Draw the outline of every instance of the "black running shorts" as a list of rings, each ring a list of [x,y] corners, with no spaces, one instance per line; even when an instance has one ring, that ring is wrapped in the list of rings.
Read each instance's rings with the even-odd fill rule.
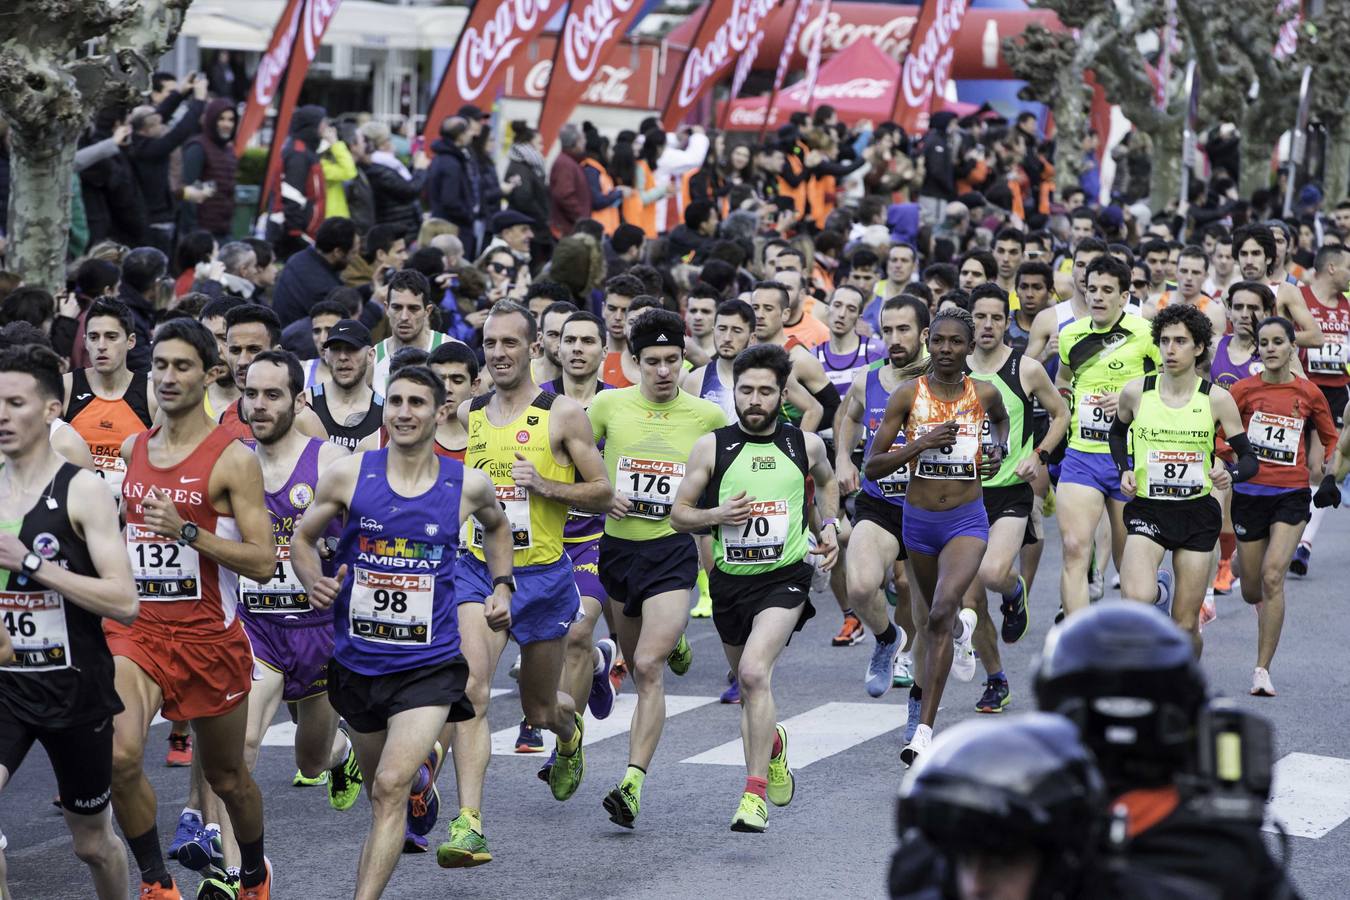
[[[12,778],[35,741],[41,743],[51,763],[57,784],[60,804],[63,809],[78,815],[96,815],[109,804],[111,786],[113,725],[111,717],[65,728],[45,729],[17,718],[4,703],[0,703],[0,765],[8,770]]]
[[[1296,526],[1311,520],[1312,491],[1308,488],[1302,488],[1271,495],[1255,495],[1234,491],[1231,502],[1231,514],[1237,540],[1245,542],[1259,541],[1269,538],[1271,525],[1277,522]]]
[[[632,540],[613,537],[607,534],[599,539],[599,574],[601,585],[611,599],[622,603],[624,615],[631,618],[641,617],[643,603],[648,599],[665,593],[691,590],[696,583],[699,569],[698,551],[694,538],[687,534],[676,534],[650,540]]]
[[[765,609],[803,607],[793,632],[800,631],[815,612],[810,596],[813,567],[805,561],[767,573],[752,575],[730,575],[715,567],[709,577],[709,590],[712,601],[713,621],[723,643],[732,646],[744,646],[750,635],[755,617]]]
[[[1222,523],[1222,510],[1217,500],[1211,495],[1194,499],[1173,501],[1136,498],[1126,503],[1124,510],[1124,520],[1128,534],[1146,537],[1168,550],[1185,550],[1199,552],[1211,552],[1217,543]]]
[[[851,523],[856,527],[861,521],[869,521],[875,523],[894,537],[898,545],[896,560],[907,560],[907,553],[903,539],[903,510],[902,506],[878,499],[864,492],[859,492],[855,499],[855,512]]]
[[[465,693],[470,669],[463,657],[455,657],[442,663],[374,676],[355,672],[334,659],[328,664],[328,692],[331,705],[359,733],[371,733],[386,730],[390,718],[401,712],[417,708],[449,705],[448,722],[466,721],[474,717],[474,708]]]

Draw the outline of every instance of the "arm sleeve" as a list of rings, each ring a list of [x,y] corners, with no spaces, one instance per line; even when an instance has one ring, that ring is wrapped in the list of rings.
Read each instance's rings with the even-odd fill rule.
[[[1327,402],[1320,390],[1313,389],[1307,392],[1312,407],[1313,417],[1313,422],[1323,446],[1325,457],[1324,462],[1330,462],[1339,441],[1339,433],[1336,428]]]
[[[823,430],[832,427],[841,400],[837,387],[828,381],[826,385],[812,395],[822,405],[822,416],[819,428]]]
[[[1237,456],[1237,466],[1233,476],[1233,482],[1239,482],[1246,481],[1255,476],[1259,470],[1260,463],[1245,433],[1239,433],[1228,438],[1228,442]]]
[[[280,191],[286,231],[292,234],[298,234],[304,232],[310,224],[312,206],[305,194],[309,172],[309,162],[305,153],[293,152],[286,155],[283,160],[282,180],[283,184]]]
[[[1122,473],[1131,469],[1128,448],[1129,425],[1118,418],[1113,420],[1108,439],[1111,458],[1118,471]]]
[[[195,99],[190,102],[186,111],[173,128],[158,138],[151,139],[140,144],[135,155],[144,159],[157,159],[166,157],[200,130],[200,119],[205,105]]]

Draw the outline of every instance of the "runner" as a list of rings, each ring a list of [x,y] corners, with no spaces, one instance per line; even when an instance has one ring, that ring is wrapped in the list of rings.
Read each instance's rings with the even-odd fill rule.
[[[1015,278],[1019,294],[1019,306],[1010,317],[1005,339],[1016,352],[1026,354],[1033,326],[1038,315],[1052,303],[1051,293],[1054,275],[1049,265],[1038,260],[1029,260],[1018,267]],[[1045,545],[1044,510],[1049,493],[1051,480],[1048,463],[1037,467],[1032,481],[1033,503],[1030,519],[1031,535],[1037,538],[1021,547],[1019,567],[1027,592],[1031,592]],[[1051,447],[1052,455],[1057,446],[1044,440],[1050,426],[1050,415],[1033,394],[1031,410],[1034,440],[1037,446]],[[1053,366],[1038,360],[1053,381]]]
[[[947,676],[952,667],[954,642],[967,655],[977,622],[974,611],[962,609],[962,599],[976,576],[987,544],[989,525],[981,498],[980,476],[994,473],[1007,453],[1008,416],[997,388],[965,376],[965,364],[975,336],[970,314],[957,308],[937,314],[928,331],[929,374],[904,382],[891,395],[873,445],[891,449],[869,454],[864,474],[881,480],[912,462],[914,472],[904,498],[903,534],[914,590],[920,601],[914,608],[925,635],[919,646],[921,721],[901,754],[901,761],[910,766],[927,751]],[[989,422],[988,443],[982,442],[986,418]],[[894,446],[902,428],[906,438],[899,447]]]
[[[365,438],[378,432],[383,420],[383,397],[370,386],[368,374],[374,359],[372,336],[366,326],[358,321],[347,319],[334,324],[322,346],[323,358],[332,376],[327,382],[316,384],[309,389],[309,404],[331,442],[349,451],[355,450]]]
[[[1019,304],[1008,324],[1008,341],[1015,351],[1025,354],[1036,317],[1050,304],[1053,281],[1053,271],[1044,262],[1032,261],[1018,265],[1014,279],[1019,298]]]
[[[1068,409],[1041,364],[1003,344],[1009,317],[1007,296],[997,284],[984,284],[972,291],[972,317],[975,328],[975,344],[966,361],[972,378],[992,384],[998,390],[1009,419],[1008,450],[997,473],[982,481],[982,497],[989,522],[988,546],[980,566],[979,579],[972,583],[965,606],[974,609],[979,620],[972,644],[987,674],[984,693],[975,706],[979,713],[999,713],[1009,704],[1012,695],[999,656],[998,641],[988,609],[986,590],[1001,595],[1001,638],[1008,645],[1017,642],[1027,632],[1029,591],[1025,578],[1013,568],[1024,545],[1041,539],[1039,533],[1031,530],[1034,495],[1031,483],[1042,474],[1051,451],[1064,436],[1069,423]],[[974,657],[963,658],[960,646],[952,670],[963,681],[974,675]],[[1046,434],[1035,436],[1032,409],[1037,402],[1050,418]]]
[[[792,365],[786,351],[764,344],[743,352],[734,363],[734,381],[738,422],[701,436],[693,447],[671,514],[671,526],[682,533],[714,528],[715,566],[711,578],[714,622],[741,690],[741,727],[747,771],[746,785],[730,827],[734,831],[763,833],[767,826],[767,800],[777,806],[787,806],[795,794],[795,777],[788,765],[788,734],[783,725],[775,724],[776,710],[771,684],[775,664],[792,636],[815,614],[809,597],[814,569],[804,558],[816,554],[827,571],[837,557],[837,488],[822,440],[778,419]],[[813,479],[823,521],[819,544],[809,550],[808,478]],[[699,508],[705,501],[716,507]]]
[[[604,295],[603,316],[608,333],[608,351],[602,371],[602,380],[616,387],[628,387],[637,383],[638,367],[630,357],[627,347],[627,320],[629,308],[635,298],[645,293],[642,282],[633,275],[621,274],[609,278],[604,284]]]
[[[716,338],[714,333],[716,312],[721,297],[714,288],[700,282],[692,287],[686,300],[685,313],[684,318],[689,339],[687,350],[690,354],[690,362],[697,366],[705,365],[715,360],[717,356]]]
[[[707,365],[694,369],[684,377],[681,386],[684,391],[719,406],[729,419],[734,415],[734,400],[731,389],[733,360],[750,344],[755,328],[755,311],[749,304],[741,300],[725,300],[718,305],[714,322],[714,339],[716,343],[716,355]]]
[[[319,302],[309,312],[310,336],[316,354],[315,358],[301,361],[305,372],[304,386],[307,391],[331,381],[332,375],[322,352],[334,327],[343,320],[348,319],[351,315],[343,303],[328,298]],[[356,292],[352,288],[336,288],[332,293],[347,291]],[[283,346],[286,342],[286,329],[283,329]]]
[[[1216,237],[1214,249],[1210,254],[1210,273],[1204,284],[1203,290],[1213,296],[1225,296],[1231,285],[1243,277],[1237,267],[1232,234],[1226,230]]]
[[[555,300],[547,305],[537,317],[542,355],[532,361],[532,377],[538,385],[561,378],[562,364],[559,352],[562,325],[570,316],[579,310],[575,304],[566,300]],[[535,285],[550,286],[550,282],[539,282]],[[569,289],[563,288],[564,293]]]
[[[692,447],[697,438],[727,423],[719,407],[679,390],[679,376],[683,361],[683,324],[676,314],[656,309],[642,316],[635,324],[627,347],[639,367],[639,386],[599,393],[589,407],[595,443],[604,440],[604,459],[615,493],[600,543],[600,581],[612,602],[622,604],[623,615],[615,617],[621,647],[639,694],[629,734],[628,768],[621,782],[607,794],[603,804],[614,823],[631,829],[639,813],[642,787],[665,722],[664,671],[668,658],[676,675],[686,673],[693,657],[683,633],[688,620],[689,594],[696,584],[699,565],[695,540],[672,529],[669,516]]]
[[[386,313],[392,335],[375,345],[374,370],[371,385],[377,393],[383,394],[389,377],[390,361],[395,352],[404,347],[415,347],[429,352],[444,342],[454,340],[448,335],[430,329],[431,286],[425,275],[413,269],[401,269],[391,275],[387,282],[388,294]]]
[[[212,334],[216,340],[219,359],[223,361],[227,358],[226,347],[227,324],[226,317],[231,310],[246,303],[238,297],[227,295],[211,301],[203,307],[198,319]],[[239,398],[240,391],[235,382],[233,369],[223,365],[221,374],[209,384],[203,401],[208,415],[213,421],[219,421],[222,412]]]
[[[198,740],[197,755],[204,777],[228,811],[241,854],[240,899],[265,900],[270,896],[271,866],[264,856],[262,797],[243,759],[253,661],[250,645],[236,614],[237,577],[267,582],[278,563],[256,457],[208,418],[203,403],[207,382],[219,365],[213,335],[190,319],[174,319],[159,327],[153,347],[152,378],[161,415],[157,426],[126,440],[121,451],[128,468],[122,485],[127,547],[143,608],[134,624],[104,623],[115,662],[117,691],[124,707],[114,721],[113,807],[141,872],[142,898],[174,898],[179,893],[166,869],[156,826],[156,796],[142,769],[145,739],[156,712],[173,721],[190,721]]]
[[[1337,485],[1344,475],[1336,465],[1325,475],[1315,497],[1309,489],[1308,445],[1303,432],[1308,425],[1317,431],[1327,460],[1335,453],[1339,438],[1323,393],[1311,382],[1293,371],[1297,360],[1293,325],[1287,319],[1264,318],[1256,329],[1262,371],[1238,381],[1230,390],[1246,429],[1245,434],[1259,460],[1259,470],[1253,478],[1234,487],[1232,506],[1234,529],[1241,548],[1238,559],[1243,600],[1256,607],[1258,624],[1257,660],[1249,693],[1256,696],[1276,695],[1269,671],[1281,634],[1285,611],[1284,586],[1288,567],[1310,515],[1310,504],[1322,508],[1340,503]],[[1238,282],[1229,293],[1233,307],[1255,293]]]
[[[820,362],[828,378],[842,398],[846,395],[857,374],[875,362],[885,359],[885,347],[877,337],[859,337],[856,328],[865,299],[864,295],[854,287],[846,285],[838,288],[832,293],[828,308],[828,339],[815,346],[813,353]],[[822,423],[827,431],[832,427],[832,421]]]
[[[1161,373],[1132,379],[1121,391],[1109,435],[1111,458],[1120,474],[1120,491],[1130,499],[1124,511],[1128,532],[1121,568],[1121,597],[1170,607],[1174,621],[1191,633],[1198,658],[1203,645],[1199,630],[1200,608],[1209,582],[1211,559],[1221,528],[1221,508],[1210,494],[1212,487],[1224,488],[1254,476],[1259,466],[1230,393],[1202,378],[1197,370],[1214,342],[1209,318],[1192,306],[1177,303],[1161,310],[1152,322],[1152,334],[1161,358]],[[1239,460],[1236,475],[1214,456],[1216,428],[1221,426]],[[1173,572],[1161,569],[1166,551],[1172,551]]]
[[[1017,274],[1024,258],[1025,236],[1021,229],[1009,225],[999,229],[995,237],[992,251],[997,267],[997,277],[993,280],[1008,294],[1011,310],[1020,310],[1020,295],[1017,289]]]
[[[474,396],[479,382],[479,365],[477,357],[469,347],[459,342],[445,342],[428,355],[427,366],[441,378],[446,391],[446,404],[451,413]],[[440,455],[464,461],[469,434],[456,415],[448,414],[437,425],[435,441],[435,452]]]
[[[582,718],[570,696],[558,690],[563,667],[564,637],[582,613],[571,561],[563,552],[563,529],[569,507],[600,513],[609,508],[612,493],[596,443],[586,438],[586,412],[574,401],[540,389],[530,378],[530,357],[539,351],[537,325],[527,309],[513,301],[498,301],[484,324],[484,348],[494,390],[460,407],[457,415],[470,433],[465,465],[489,473],[513,536],[515,581],[508,629],[493,629],[483,602],[493,589],[476,527],[469,526],[469,554],[463,554],[455,575],[459,625],[470,670],[468,693],[476,715],[455,728],[452,740],[461,814],[450,824],[449,839],[437,849],[438,864],[446,868],[475,866],[491,860],[481,821],[483,783],[491,749],[486,717],[491,681],[509,633],[521,647],[520,696],[524,724],[554,731],[557,756],[549,771],[549,786],[557,801],[573,796],[583,777]]]
[[[415,777],[428,755],[438,756],[435,738],[447,721],[464,721],[474,714],[466,695],[469,667],[461,651],[454,578],[461,524],[475,517],[495,584],[486,602],[486,616],[495,630],[509,628],[511,595],[510,528],[486,476],[433,452],[435,422],[443,414],[444,387],[431,370],[415,366],[402,369],[389,385],[384,417],[391,436],[389,447],[340,459],[321,474],[313,503],[294,536],[292,563],[313,608],[332,608],[335,627],[334,656],[328,667],[328,698],[347,723],[372,806],[372,821],[357,864],[356,898],[380,897],[398,861],[405,831],[407,799]],[[333,563],[339,564],[334,577],[325,576],[317,545],[338,516],[346,517]]]
[[[824,320],[808,313],[806,308],[808,297],[805,275],[798,271],[779,269],[773,277],[788,289],[789,297],[788,305],[783,317],[783,330],[789,344],[800,345],[809,351],[829,339],[830,331]],[[809,297],[809,306],[814,307],[816,302],[814,297]],[[786,258],[788,254],[780,254],[780,261]]]
[[[895,243],[888,249],[886,260],[886,278],[875,282],[871,294],[866,294],[868,302],[861,316],[864,323],[864,329],[870,329],[869,334],[878,334],[880,330],[880,311],[885,300],[898,295],[912,283],[917,265],[918,256],[916,248],[911,243]]]
[[[232,308],[226,315],[226,342],[224,362],[228,366],[240,395],[221,412],[217,421],[231,437],[237,438],[248,448],[253,449],[255,439],[243,414],[241,400],[249,366],[254,358],[265,350],[280,350],[281,330],[279,319],[270,308],[250,303]],[[326,438],[327,434],[320,419],[313,410],[305,406],[296,417],[296,426],[301,432],[311,436]]]
[[[112,716],[123,710],[114,687],[114,666],[100,625],[104,616],[129,626],[137,617],[138,601],[127,555],[121,544],[116,504],[97,476],[66,461],[50,447],[50,424],[60,413],[63,390],[60,359],[49,349],[32,346],[0,349],[0,503],[8,511],[0,525],[0,673],[0,792],[15,774],[35,741],[42,744],[56,779],[60,806],[78,858],[89,867],[95,894],[104,900],[126,897],[128,877],[125,849],[114,831],[109,810],[113,744]],[[106,340],[109,329],[100,317],[94,347],[120,346],[124,356],[127,339]]]
[[[1282,274],[1277,274],[1277,241],[1270,228],[1265,225],[1252,223],[1235,229],[1233,233],[1233,246],[1243,280],[1264,282],[1275,292],[1276,309],[1275,314],[1289,320],[1295,325],[1297,345],[1302,348],[1321,348],[1324,338],[1319,324],[1310,311],[1304,295],[1298,288],[1287,282]]]
[[[98,299],[91,304],[85,318],[85,341],[92,365],[87,369],[77,369],[63,376],[65,393],[63,417],[84,439],[99,471],[118,493],[126,469],[120,453],[122,442],[128,437],[150,427],[157,411],[146,373],[131,373],[127,366],[127,354],[136,341],[131,312],[123,303],[114,299]]]
[[[790,420],[797,419],[803,431],[814,431],[832,424],[839,405],[839,394],[826,375],[821,363],[808,348],[788,337],[783,327],[790,301],[791,289],[780,281],[760,281],[752,292],[750,304],[756,315],[755,343],[779,345],[788,351],[793,362],[793,380],[807,391],[815,402],[810,408],[797,407],[790,398],[784,412]],[[819,412],[812,407],[819,404]]]
[[[1223,304],[1204,292],[1203,287],[1209,264],[1208,257],[1201,247],[1191,245],[1183,248],[1178,256],[1176,290],[1167,290],[1157,297],[1143,304],[1141,315],[1147,319],[1152,319],[1156,313],[1170,304],[1179,302],[1194,306],[1206,314],[1211,321],[1214,334],[1223,334],[1227,329],[1227,319]]]

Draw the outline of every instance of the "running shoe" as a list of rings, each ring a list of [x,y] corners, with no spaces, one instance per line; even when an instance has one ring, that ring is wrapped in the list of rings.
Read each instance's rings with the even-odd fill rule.
[[[522,717],[515,746],[515,752],[519,754],[536,753],[543,752],[544,746],[541,730],[530,725],[526,720]]]
[[[632,829],[639,812],[640,802],[639,795],[628,782],[622,781],[607,794],[602,803],[612,822],[623,827]]]
[[[1266,668],[1256,667],[1254,671],[1250,693],[1252,696],[1275,697],[1276,693],[1268,671]]]
[[[729,827],[733,831],[746,833],[763,833],[767,826],[767,809],[765,800],[753,793],[745,792],[742,796],[737,810]]]
[[[438,846],[436,855],[438,865],[443,868],[467,868],[479,866],[492,861],[485,836],[467,815],[462,813],[450,823],[448,840]]]
[[[240,887],[237,872],[229,871],[214,871],[204,874],[196,893],[196,900],[235,900],[239,897]]]
[[[1011,694],[1009,684],[1006,679],[999,679],[991,678],[986,680],[984,692],[974,709],[980,713],[995,714],[1000,713],[1010,704]]]
[[[184,810],[180,815],[175,831],[173,840],[169,846],[166,856],[177,859],[179,849],[185,844],[193,840],[197,833],[205,827],[200,815]]]
[[[919,757],[926,753],[932,741],[932,729],[927,726],[920,726],[916,731],[913,737],[901,753],[901,761],[907,766],[912,767]]]
[[[959,640],[954,639],[951,669],[951,674],[962,682],[972,682],[976,669],[976,660],[973,645],[973,635],[977,622],[977,615],[975,611],[970,609],[963,609],[958,613],[958,617],[965,626],[965,633],[963,638]]]
[[[137,900],[181,900],[181,895],[171,878],[167,886],[157,883],[141,881]]]
[[[1027,607],[1027,597],[1025,580],[1019,575],[1013,592],[1009,594],[1002,594],[1001,614],[1002,614],[1001,636],[1005,644],[1014,644],[1025,635],[1029,627],[1029,617]]]
[[[617,695],[620,691],[623,681],[627,674],[626,660],[624,660],[621,650],[616,653],[616,659],[610,673],[610,680],[614,687],[614,693]]]
[[[1199,614],[1198,621],[1199,628],[1202,629],[1217,618],[1217,609],[1214,590],[1211,588],[1206,591]]]
[[[292,784],[295,787],[307,787],[322,786],[328,784],[328,772],[324,771],[314,778],[309,778],[303,775],[304,774],[298,769],[293,777]]]
[[[557,752],[555,748],[550,754],[544,765],[538,770],[537,775],[538,779],[546,784],[549,782],[551,768],[556,760],[557,756]]]
[[[853,646],[861,642],[865,636],[865,629],[859,618],[851,612],[847,612],[844,617],[843,624],[839,633],[832,638],[831,645],[837,647]]]
[[[1157,575],[1157,582],[1159,590],[1155,604],[1161,611],[1170,616],[1171,610],[1173,583],[1173,573],[1166,569],[1160,569]]]
[[[886,643],[878,638],[865,675],[865,686],[868,694],[874,698],[883,696],[892,685],[895,661],[905,643],[905,633],[899,625],[895,626],[896,638],[894,642]]]
[[[517,656],[508,671],[509,677],[514,680],[518,680],[522,661],[522,655],[518,653]]]
[[[353,748],[349,748],[348,755],[342,763],[324,774],[331,774],[328,784],[328,793],[330,806],[337,811],[346,811],[352,807],[360,795],[363,777]]]
[[[782,724],[776,724],[776,732],[781,746],[779,754],[770,757],[767,780],[767,799],[776,806],[783,807],[790,803],[795,793],[795,775],[788,765],[788,740],[786,730]]]
[[[171,732],[168,737],[169,748],[166,755],[165,762],[165,767],[187,767],[191,765],[193,757],[193,747],[191,733],[179,734]]]
[[[426,837],[412,831],[411,828],[405,827],[405,839],[402,852],[406,854],[419,853],[424,853],[428,851],[429,844]]]
[[[906,688],[913,685],[913,659],[911,653],[903,652],[897,656],[893,671],[893,677],[892,682],[894,687]]]
[[[606,719],[611,713],[615,702],[617,689],[611,678],[618,649],[612,640],[606,638],[597,642],[595,646],[601,657],[601,664],[593,673],[593,678],[587,705],[592,715],[598,720]]]
[[[1308,572],[1311,554],[1311,549],[1309,545],[1300,542],[1296,550],[1290,564],[1290,572],[1299,576],[1306,576]]]
[[[1218,565],[1217,572],[1212,585],[1213,592],[1220,595],[1230,594],[1233,587],[1234,577],[1230,560],[1221,558]]]
[[[733,676],[730,681],[729,685],[722,693],[719,699],[722,704],[739,704],[741,700],[738,680]]]
[[[697,600],[690,612],[691,618],[709,618],[712,614],[712,603],[706,573],[700,569],[695,590]]]
[[[905,729],[903,735],[903,742],[908,745],[913,739],[922,716],[922,700],[910,696],[907,700],[907,717]]]
[[[1060,624],[1064,619],[1066,614],[1062,602],[1061,602],[1053,621],[1056,624]]]
[[[1111,587],[1115,590],[1119,590],[1121,582],[1119,573],[1117,573],[1112,577]]]
[[[441,763],[443,752],[439,742],[435,742],[427,758],[417,771],[410,792],[407,815],[407,826],[409,831],[419,836],[428,834],[435,825],[439,813],[440,799],[435,781],[435,777]],[[421,849],[425,851],[425,840]]]
[[[554,798],[559,801],[566,801],[574,794],[583,779],[585,770],[585,759],[583,743],[584,737],[584,724],[581,714],[574,714],[578,740],[577,749],[570,755],[558,752],[549,774],[549,785]]]
[[[224,860],[219,829],[213,825],[200,828],[190,840],[181,845],[177,852],[176,857],[179,863],[192,871],[201,872],[213,866],[219,870],[224,870]]]
[[[682,633],[675,647],[668,656],[667,662],[671,670],[675,675],[680,676],[686,675],[691,666],[693,657],[692,649],[687,640],[686,636]]]
[[[258,885],[251,887],[244,887],[241,882],[239,896],[239,900],[270,900],[270,889],[272,885],[273,877],[272,867],[269,860],[264,859],[264,865],[265,871],[264,880]]]
[[[1105,593],[1105,579],[1102,573],[1092,569],[1090,573],[1088,588],[1089,602],[1096,602],[1102,599]]]

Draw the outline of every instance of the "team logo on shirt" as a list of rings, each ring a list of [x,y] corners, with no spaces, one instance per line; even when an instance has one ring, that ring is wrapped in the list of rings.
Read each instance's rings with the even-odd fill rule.
[[[439,523],[428,523],[423,527],[427,536],[432,537],[436,536],[439,531]]]
[[[531,435],[529,431],[521,428],[516,434],[515,438],[517,443],[522,444],[529,442]]]
[[[314,492],[312,487],[305,483],[296,483],[289,491],[288,498],[292,506],[297,509],[305,509],[311,504],[314,498]]]
[[[52,560],[60,553],[60,545],[59,541],[53,534],[44,532],[36,536],[33,543],[33,551],[45,560]]]
[[[774,456],[753,456],[751,464],[751,471],[762,471],[775,470],[776,466],[776,461]]]
[[[528,426],[537,426],[539,423],[539,417],[532,415],[526,417],[526,422]]]
[[[1126,334],[1116,333],[1104,338],[1102,345],[1104,351],[1109,352],[1113,351],[1127,340]]]

